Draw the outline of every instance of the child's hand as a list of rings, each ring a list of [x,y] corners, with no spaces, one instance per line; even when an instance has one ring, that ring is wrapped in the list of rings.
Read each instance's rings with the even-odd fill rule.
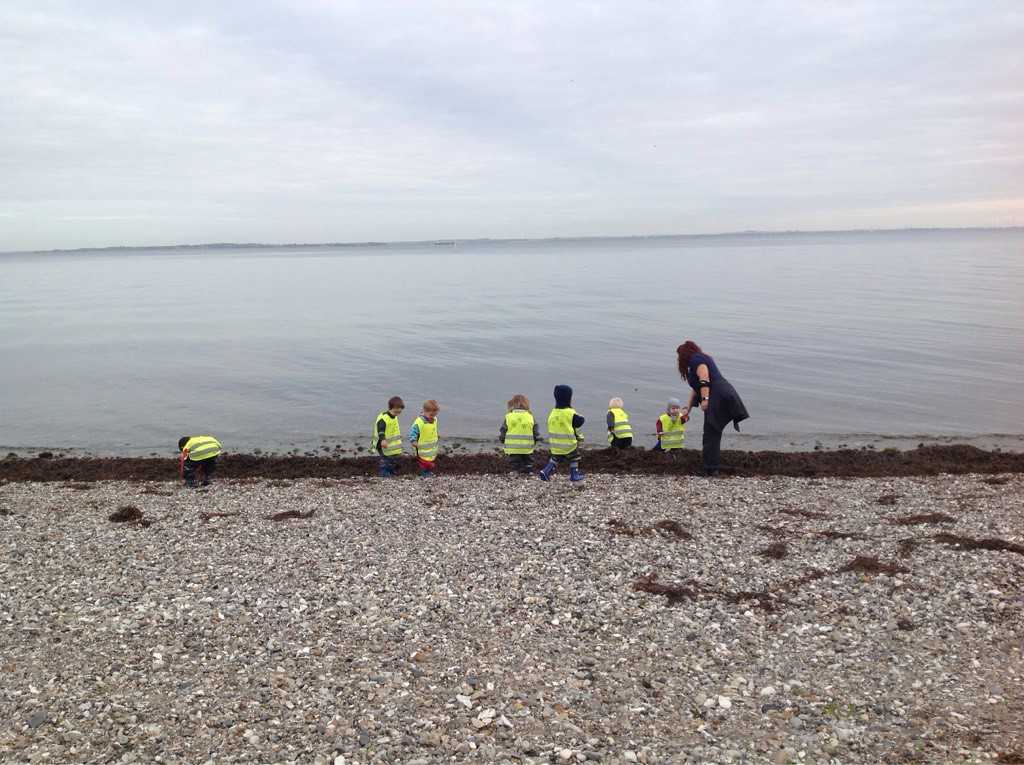
[[[379,443],[381,447],[381,448],[385,449],[388,448],[389,443],[387,439],[380,439]]]

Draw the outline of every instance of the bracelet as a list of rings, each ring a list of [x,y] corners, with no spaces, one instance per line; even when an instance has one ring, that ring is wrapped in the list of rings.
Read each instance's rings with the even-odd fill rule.
[[[709,396],[702,396],[701,399],[701,401],[709,401]]]

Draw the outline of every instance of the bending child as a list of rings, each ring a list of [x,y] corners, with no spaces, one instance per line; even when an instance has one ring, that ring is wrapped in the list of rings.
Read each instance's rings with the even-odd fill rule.
[[[217,439],[209,435],[200,436],[184,436],[179,439],[178,447],[181,452],[179,466],[180,475],[184,480],[185,485],[189,487],[196,487],[198,474],[202,474],[201,485],[208,486],[216,469],[217,457],[221,452],[221,444]]]

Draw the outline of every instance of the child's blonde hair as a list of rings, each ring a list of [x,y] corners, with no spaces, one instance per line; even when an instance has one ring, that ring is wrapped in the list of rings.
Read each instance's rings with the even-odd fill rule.
[[[509,410],[518,409],[529,411],[530,409],[530,404],[528,398],[523,394],[514,394],[507,404]]]
[[[609,409],[620,408],[624,408],[624,403],[622,397],[614,397],[609,400],[608,407]]]
[[[424,412],[431,413],[435,414],[439,412],[440,408],[439,404],[435,399],[430,399],[425,401],[422,408]]]

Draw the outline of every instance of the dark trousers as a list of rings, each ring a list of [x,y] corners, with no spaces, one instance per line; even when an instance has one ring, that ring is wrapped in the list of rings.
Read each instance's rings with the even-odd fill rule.
[[[703,464],[705,472],[710,474],[714,474],[718,472],[720,468],[720,460],[721,442],[723,433],[722,429],[717,429],[705,418],[704,422],[702,440],[702,452]]]
[[[378,451],[379,461],[379,475],[382,477],[387,477],[394,476],[397,472],[398,465],[397,460],[393,457],[389,457]]]
[[[197,484],[197,480],[201,481],[201,485],[209,485],[211,479],[216,470],[217,457],[216,456],[198,461],[194,461],[190,459],[186,459],[183,464],[183,475],[186,486],[194,486]]]
[[[610,446],[613,448],[622,449],[632,448],[632,437],[620,438],[613,436]]]
[[[533,456],[530,454],[513,454],[508,456],[509,463],[513,471],[524,474],[531,474],[533,467]]]

